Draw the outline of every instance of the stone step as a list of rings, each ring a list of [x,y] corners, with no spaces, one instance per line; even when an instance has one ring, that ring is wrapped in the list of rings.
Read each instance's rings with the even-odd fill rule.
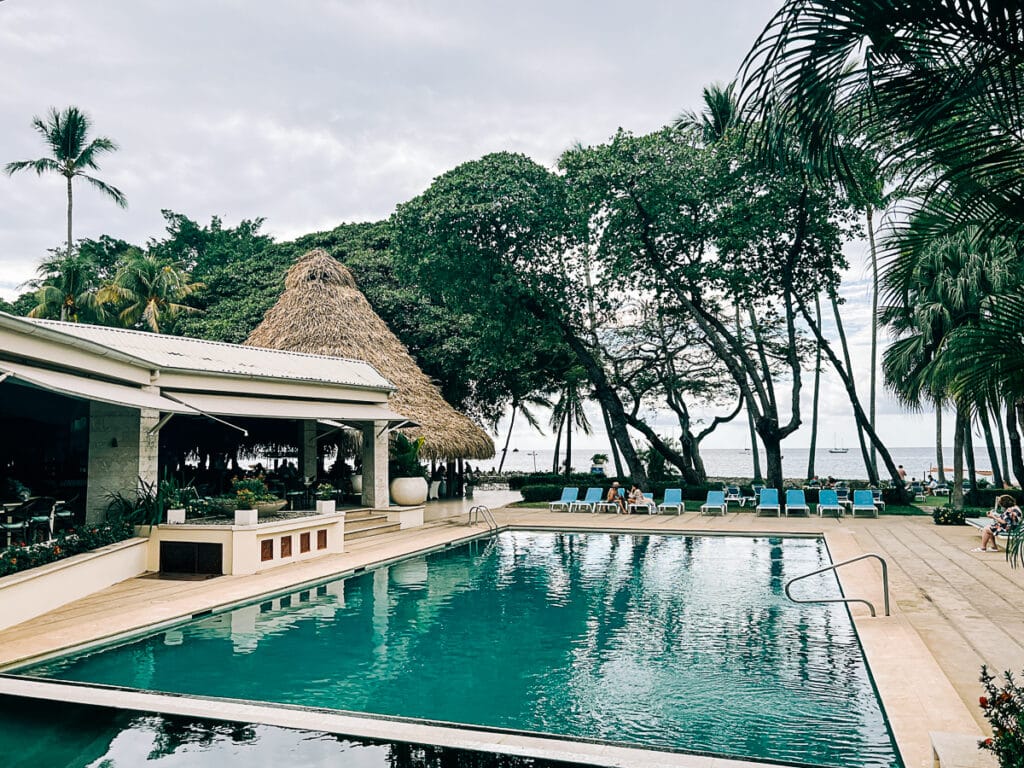
[[[378,520],[374,520],[368,523],[363,523],[355,528],[351,528],[346,521],[345,538],[346,541],[363,538],[388,533],[398,532],[401,525],[397,522],[388,522],[384,516],[383,521]]]
[[[360,530],[367,527],[372,527],[380,524],[384,522],[388,522],[387,515],[383,514],[375,514],[353,519],[346,517],[345,526],[346,531],[351,531]]]
[[[346,512],[346,521],[359,520],[380,515],[381,513],[371,509],[359,509]]]

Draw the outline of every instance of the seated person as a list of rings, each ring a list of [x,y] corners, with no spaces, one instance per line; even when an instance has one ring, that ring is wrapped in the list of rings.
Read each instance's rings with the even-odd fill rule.
[[[617,512],[628,514],[628,507],[626,499],[623,495],[620,494],[620,487],[618,482],[613,482],[606,496],[605,501],[610,503],[613,502],[619,506]]]
[[[976,552],[999,551],[996,538],[999,533],[1007,533],[1021,522],[1022,512],[1011,495],[1002,495],[997,500],[996,508],[986,515],[994,521],[982,530],[982,537],[981,546],[972,550]]]
[[[645,497],[639,485],[633,483],[628,495],[628,503],[634,505],[647,507],[649,509],[653,504],[652,500]]]

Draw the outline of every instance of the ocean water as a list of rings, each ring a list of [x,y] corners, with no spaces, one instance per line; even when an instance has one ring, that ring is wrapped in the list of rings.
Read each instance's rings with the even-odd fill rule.
[[[832,454],[825,448],[818,448],[815,458],[815,472],[822,477],[866,480],[868,476],[858,446],[851,446],[846,454]],[[753,460],[751,452],[740,449],[706,449],[701,452],[709,477],[753,477]],[[906,468],[908,478],[923,479],[935,465],[935,447],[890,447],[893,462]],[[525,472],[552,470],[553,450],[509,451],[504,466],[506,470]],[[806,478],[809,450],[805,448],[783,448],[783,470],[786,478]],[[573,468],[584,473],[589,470],[593,453],[604,453],[610,456],[608,447],[588,447],[573,451]],[[975,458],[977,470],[991,470],[987,450],[975,447]],[[497,469],[501,451],[494,460],[476,463],[470,462],[475,469],[487,470]],[[945,467],[953,467],[952,448],[945,450]],[[610,462],[606,466],[606,473],[614,474],[614,466]],[[879,462],[879,471],[882,478],[886,477],[885,467]],[[761,454],[762,473],[765,468],[765,456]]]
[[[773,537],[648,536],[520,531],[476,541],[166,629],[116,647],[95,650],[19,671],[29,674],[153,690],[275,702],[496,727],[722,755],[852,768],[901,765],[846,607],[835,604],[796,604],[784,596],[785,581],[830,563],[823,540]],[[803,597],[838,597],[835,575],[815,575],[800,585]]]

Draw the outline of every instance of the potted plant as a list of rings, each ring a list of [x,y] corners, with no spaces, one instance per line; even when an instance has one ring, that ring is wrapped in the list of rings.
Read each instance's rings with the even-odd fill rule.
[[[605,475],[604,466],[608,460],[608,454],[596,453],[591,458],[592,465],[591,468],[591,474],[598,475]]]
[[[256,494],[249,488],[236,489],[235,500],[236,506],[234,514],[235,525],[249,526],[258,524],[258,511],[256,508]]]
[[[237,500],[240,493],[244,491],[252,494],[252,500],[246,495],[246,502],[251,502],[258,513],[263,515],[271,514],[280,510],[285,506],[286,501],[278,498],[269,492],[268,488],[262,476],[250,478],[233,479],[232,484]]]
[[[181,524],[185,523],[186,517],[186,510],[187,496],[185,489],[177,488],[172,481],[165,481],[165,485],[170,486],[163,489],[164,502],[166,509],[166,522],[169,524]]]
[[[318,514],[331,514],[336,511],[335,490],[331,484],[327,483],[320,483],[315,490],[316,500],[316,509]]]
[[[423,443],[422,436],[413,441],[398,432],[391,444],[391,455],[389,465],[391,480],[389,488],[393,503],[400,506],[415,506],[426,502],[428,487],[426,479],[427,470],[419,461],[419,453]]]

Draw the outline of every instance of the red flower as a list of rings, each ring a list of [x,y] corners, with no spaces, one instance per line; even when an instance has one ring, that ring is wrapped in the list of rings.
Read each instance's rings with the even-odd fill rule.
[[[984,696],[983,696],[979,698],[979,703],[981,707],[987,707],[989,702],[988,703],[988,699]]]
[[[992,738],[986,738],[983,743],[985,747],[992,747],[994,743],[994,742]]]

